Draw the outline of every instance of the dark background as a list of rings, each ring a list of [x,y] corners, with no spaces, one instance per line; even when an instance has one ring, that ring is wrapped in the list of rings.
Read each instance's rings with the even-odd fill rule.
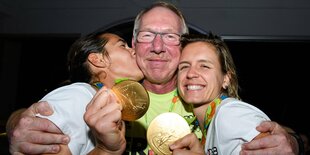
[[[309,68],[307,54],[310,44],[310,39],[305,37],[284,37],[256,36],[223,36],[233,56],[236,65],[239,78],[240,88],[240,95],[243,100],[258,107],[262,110],[273,120],[281,124],[289,127],[298,132],[309,134],[309,127],[307,117],[309,111],[306,106],[308,103],[307,97],[309,85],[308,80]],[[79,34],[71,35],[8,35],[2,34],[0,44],[1,49],[6,48],[9,43],[19,47],[15,50],[21,52],[19,59],[17,78],[15,85],[17,85],[17,93],[16,102],[10,105],[10,113],[20,108],[27,107],[41,98],[47,93],[57,87],[66,80],[68,75],[66,71],[66,54],[74,40],[80,36]],[[122,36],[130,43],[131,38],[132,22],[114,25],[110,27],[98,29],[97,31],[106,31],[115,32]],[[191,25],[190,28],[191,33],[203,33],[205,32]],[[5,138],[1,138],[0,146],[7,146],[7,142]],[[1,132],[4,131],[4,122],[1,127]],[[7,59],[3,61],[11,62]]]
[[[204,30],[211,30],[217,34],[223,35],[232,51],[238,71],[241,89],[240,93],[243,100],[258,107],[267,113],[271,119],[288,126],[299,132],[309,132],[308,105],[307,95],[309,91],[308,76],[308,61],[307,57],[309,49],[310,25],[310,0],[293,1],[289,0],[253,0],[249,1],[239,0],[232,1],[228,0],[221,1],[207,0],[167,0],[177,6],[184,14],[187,22],[199,27]],[[133,19],[140,10],[148,6],[156,0],[143,1],[139,0],[95,0],[91,1],[83,0],[0,0],[0,96],[1,100],[0,119],[0,132],[4,132],[4,127],[9,114],[20,107],[27,107],[48,92],[56,87],[67,78],[65,62],[68,49],[72,42],[82,34],[86,34],[102,26],[106,28],[112,25],[117,25]],[[0,136],[0,154],[7,154],[7,138]],[[131,25],[117,27],[123,32],[128,32],[132,30]],[[130,33],[127,38],[132,39]]]

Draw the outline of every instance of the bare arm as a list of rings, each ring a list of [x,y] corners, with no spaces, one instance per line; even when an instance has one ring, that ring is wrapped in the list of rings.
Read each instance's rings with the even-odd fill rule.
[[[69,140],[69,137],[62,134],[62,133],[53,123],[46,119],[36,117],[36,114],[40,113],[41,115],[45,115],[47,116],[52,114],[53,112],[49,106],[46,102],[39,102],[32,105],[27,109],[21,109],[11,114],[6,126],[7,131],[10,144],[9,147],[11,154],[17,153],[30,154],[55,153],[59,152],[60,148],[59,144],[68,144]]]
[[[265,121],[260,124],[256,129],[261,132],[270,132],[270,135],[268,135],[264,137],[255,139],[248,143],[243,144],[242,149],[240,153],[241,155],[268,154],[272,155],[272,154],[276,155],[280,154],[293,155],[297,155],[299,151],[298,148],[298,143],[296,139],[291,135],[282,127],[277,123],[275,122],[269,121]]]

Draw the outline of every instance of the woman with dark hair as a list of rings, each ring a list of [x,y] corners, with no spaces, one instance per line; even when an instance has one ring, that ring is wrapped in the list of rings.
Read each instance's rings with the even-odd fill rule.
[[[135,56],[135,51],[129,47],[125,41],[117,35],[109,33],[100,33],[96,34],[92,34],[82,37],[73,43],[68,55],[68,67],[70,74],[70,80],[71,84],[61,87],[52,91],[40,100],[47,101],[52,108],[54,112],[51,116],[39,116],[46,118],[55,124],[62,132],[70,137],[70,141],[68,145],[63,145],[60,153],[69,154],[84,154],[97,152],[104,151],[100,145],[108,140],[109,146],[111,146],[111,150],[118,150],[122,153],[125,149],[126,145],[124,125],[121,116],[122,106],[118,102],[114,94],[109,91],[115,84],[116,80],[125,78],[137,81],[142,79],[143,75],[136,63]],[[96,93],[101,96],[101,100],[105,103],[97,104],[89,104]],[[108,137],[111,133],[114,137]]]

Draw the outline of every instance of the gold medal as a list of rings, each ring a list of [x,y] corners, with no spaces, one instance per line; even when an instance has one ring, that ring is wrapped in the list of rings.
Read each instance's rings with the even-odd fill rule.
[[[148,109],[149,105],[149,97],[147,92],[145,88],[138,82],[131,80],[125,80],[118,83],[112,87],[112,91],[114,92],[117,97],[117,98],[122,105],[123,108],[122,113],[122,119],[126,121],[132,121],[138,119],[144,115]]]
[[[157,154],[160,155],[171,155],[172,153],[169,148],[169,145],[188,134],[191,132],[189,125],[183,117],[176,113],[171,112],[167,112],[161,114],[154,118],[150,124],[147,131],[147,139],[148,143],[153,151]]]

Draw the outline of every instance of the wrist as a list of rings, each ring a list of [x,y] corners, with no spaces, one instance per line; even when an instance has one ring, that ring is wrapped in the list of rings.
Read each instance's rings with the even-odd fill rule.
[[[304,143],[299,134],[295,133],[288,133],[296,140],[298,147],[297,146],[298,150],[296,151],[298,155],[305,155],[304,144]]]
[[[106,149],[106,148],[99,145],[96,145],[96,146],[92,152],[94,152],[90,155],[122,155],[123,153],[123,151],[121,150],[114,150],[114,151]]]
[[[97,147],[95,147],[92,151],[87,154],[90,155],[122,155],[122,153],[110,151],[101,149]]]

